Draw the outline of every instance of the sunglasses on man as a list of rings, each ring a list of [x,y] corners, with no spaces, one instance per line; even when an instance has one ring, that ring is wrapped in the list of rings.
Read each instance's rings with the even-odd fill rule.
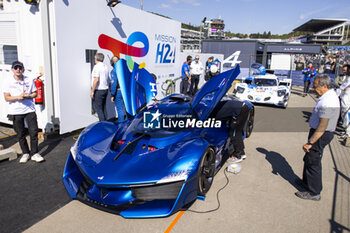
[[[15,65],[13,69],[15,70],[19,69],[21,72],[23,69],[23,67],[18,65],[16,67]]]

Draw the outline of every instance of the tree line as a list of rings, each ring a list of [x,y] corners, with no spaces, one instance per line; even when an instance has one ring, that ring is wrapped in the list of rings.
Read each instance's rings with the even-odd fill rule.
[[[225,32],[226,37],[231,38],[235,38],[233,37],[244,39],[244,38],[257,39],[287,39],[292,37],[296,37],[301,35],[305,35],[305,32],[291,32],[287,34],[281,34],[283,35],[276,34],[272,34],[271,31],[260,33],[259,32],[257,33],[246,34],[242,33],[235,33],[228,31]],[[200,26],[191,25],[191,24],[182,23],[182,28],[191,30],[200,31]]]
[[[241,38],[260,39],[287,39],[293,37],[301,36],[306,34],[302,32],[291,32],[287,34],[281,34],[283,35],[276,34],[272,34],[269,30],[268,32],[264,31],[263,33],[253,33],[249,34],[237,33],[233,33],[229,31],[227,32],[225,32],[227,38],[228,37],[236,37]]]

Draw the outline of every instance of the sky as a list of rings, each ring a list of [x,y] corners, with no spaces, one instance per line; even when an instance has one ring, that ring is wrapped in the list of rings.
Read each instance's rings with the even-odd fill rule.
[[[271,31],[272,34],[284,34],[289,32],[311,19],[318,18],[350,19],[350,0],[335,0],[331,1],[317,0],[280,0],[278,1],[266,0],[176,0],[143,0],[143,10],[164,15],[183,23],[199,26],[204,17],[208,19],[219,18],[223,19],[225,24],[225,31],[230,31],[236,33],[261,33]],[[134,7],[139,9],[141,0],[121,0],[122,4]]]

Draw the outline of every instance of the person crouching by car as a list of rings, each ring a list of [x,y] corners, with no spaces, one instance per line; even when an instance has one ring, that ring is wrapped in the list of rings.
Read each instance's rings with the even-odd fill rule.
[[[236,99],[224,100],[225,96],[222,101],[220,101],[213,111],[216,114],[212,114],[209,118],[214,118],[217,120],[228,122],[229,126],[229,135],[231,143],[233,146],[233,150],[229,150],[226,152],[224,152],[224,156],[228,156],[229,157],[227,161],[229,163],[238,163],[245,159],[246,157],[244,149],[245,148],[243,138],[243,130],[250,111],[248,106],[246,103]]]
[[[23,74],[25,70],[22,62],[14,61],[11,69],[14,75],[5,81],[4,92],[4,98],[8,103],[8,118],[13,121],[13,127],[17,135],[17,139],[21,148],[23,154],[19,162],[22,163],[26,163],[30,159],[36,162],[41,162],[45,160],[38,152],[38,130],[37,117],[35,111],[34,99],[37,95],[37,90],[33,80]],[[29,149],[26,137],[25,121],[27,122],[29,135],[30,135],[30,151]]]
[[[311,83],[313,78],[316,74],[316,72],[312,64],[312,62],[309,62],[308,65],[302,72],[304,75],[304,92],[303,97],[304,97],[308,94],[310,86]]]

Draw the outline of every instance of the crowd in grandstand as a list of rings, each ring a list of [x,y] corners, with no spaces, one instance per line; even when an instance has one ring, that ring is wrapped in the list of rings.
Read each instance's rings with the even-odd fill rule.
[[[350,145],[350,46],[328,46],[330,47],[323,46],[321,54],[310,55],[304,54],[298,54],[294,56],[295,70],[300,71],[304,74],[304,92],[303,96],[305,97],[312,82],[313,77],[319,74],[324,73],[330,75],[333,80],[333,86],[337,91],[341,104],[341,115],[340,120],[342,128],[341,136],[344,140],[345,145]]]
[[[342,75],[343,66],[346,64],[350,64],[350,46],[328,46],[330,47],[323,46],[321,54],[312,55],[304,54],[299,54],[295,55],[294,60],[295,65],[296,63],[296,70],[303,70],[309,62],[312,62],[318,74],[319,73],[331,73],[337,75]]]

